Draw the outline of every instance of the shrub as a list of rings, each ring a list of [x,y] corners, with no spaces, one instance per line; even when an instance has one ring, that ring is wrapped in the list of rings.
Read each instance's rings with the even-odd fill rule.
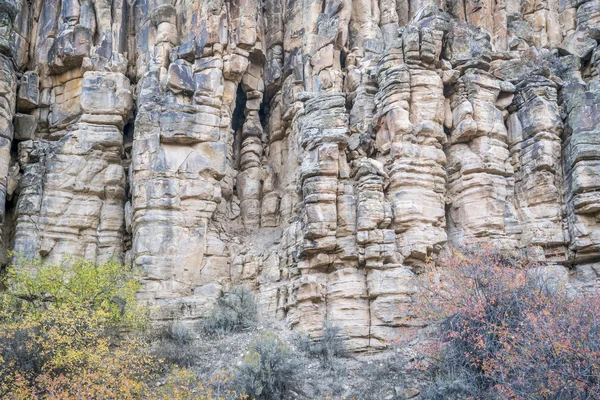
[[[544,268],[529,261],[526,254],[503,252],[486,245],[479,248],[454,250],[441,260],[442,267],[430,266],[422,276],[424,282],[421,303],[424,316],[439,327],[425,348],[427,357],[420,366],[428,373],[431,383],[423,392],[425,398],[440,399],[447,398],[583,399],[600,398],[600,314],[600,298],[597,293],[569,297],[565,288],[559,281],[550,279]]]
[[[131,270],[112,260],[102,264],[97,264],[80,259],[74,260],[67,258],[58,263],[50,264],[43,263],[39,260],[29,260],[18,258],[15,264],[7,269],[5,284],[8,289],[6,293],[14,305],[26,312],[39,315],[50,309],[74,308],[94,310],[106,323],[123,328],[142,327],[146,321],[146,314],[134,299],[140,284]]]
[[[169,333],[170,331],[169,339],[174,342],[181,345],[185,345],[191,343],[194,339],[193,333],[189,326],[181,322],[177,321],[170,326]]]
[[[232,400],[236,399],[241,400],[248,399],[248,396],[240,394],[229,388],[233,376],[231,373],[224,371],[216,374],[212,380],[204,383],[189,369],[181,368],[174,368],[167,377],[165,384],[160,387],[152,398],[159,400]]]
[[[237,287],[230,293],[224,294],[217,300],[217,304],[203,325],[203,331],[208,336],[216,336],[244,330],[255,326],[257,318],[257,306],[255,298],[251,291],[244,287]]]
[[[320,340],[315,341],[308,335],[302,335],[297,337],[296,344],[297,348],[310,356],[319,359],[323,368],[330,369],[334,369],[336,366],[336,358],[342,356],[344,352],[343,343],[343,337],[340,333],[342,329],[325,320],[323,334]]]
[[[189,369],[177,367],[171,371],[171,363],[190,364],[190,339],[184,326],[176,323],[163,339],[172,345],[177,360],[171,360],[166,364],[148,351],[149,344],[142,334],[146,324],[146,310],[134,301],[139,285],[132,271],[112,261],[98,265],[81,260],[66,259],[59,263],[50,264],[20,259],[6,271],[2,284],[6,289],[0,296],[0,398],[60,400],[67,399],[215,399],[229,400],[246,398],[228,389],[231,375],[218,374],[214,379],[204,383]],[[164,372],[168,372],[164,385],[156,389],[156,383]],[[182,361],[182,350],[187,358]]]
[[[137,306],[134,298],[138,285],[131,272],[113,261],[98,265],[80,260],[64,260],[56,265],[19,259],[17,263],[9,268],[4,279],[6,291],[1,294],[0,323],[0,398],[41,398],[50,399],[82,397],[104,398],[113,397],[126,399],[139,397],[144,389],[143,381],[150,372],[149,359],[144,356],[142,342],[125,336],[122,331],[145,326],[144,312]]]
[[[182,367],[192,367],[198,358],[198,347],[194,342],[194,338],[190,329],[180,322],[174,322],[170,327],[166,328],[161,336],[157,339],[153,349],[153,354],[159,359],[164,362]]]
[[[239,392],[248,394],[250,398],[258,400],[271,400],[288,399],[295,393],[300,393],[301,373],[303,364],[298,356],[287,346],[271,333],[264,333],[254,341],[245,355],[241,365],[236,368],[235,375],[235,386]]]

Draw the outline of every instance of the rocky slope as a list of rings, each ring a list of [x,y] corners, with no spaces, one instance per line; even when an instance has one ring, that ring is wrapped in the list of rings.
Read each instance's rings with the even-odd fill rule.
[[[505,248],[539,246],[539,259],[567,266],[581,287],[596,285],[600,269],[600,0],[352,0],[0,0],[0,204],[3,249],[53,261],[67,254],[100,262],[114,256],[145,271],[142,298],[152,302],[156,320],[200,319],[222,291],[242,283],[257,291],[263,314],[318,336],[325,318],[342,327],[352,349],[380,348],[386,340],[412,335],[411,304],[415,269],[446,246],[490,240]]]

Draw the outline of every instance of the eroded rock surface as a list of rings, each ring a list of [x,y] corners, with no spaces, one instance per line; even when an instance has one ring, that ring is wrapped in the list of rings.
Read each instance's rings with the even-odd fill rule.
[[[36,0],[0,0],[0,221],[3,227],[2,249],[52,261],[68,254],[100,262],[114,257],[143,271],[144,285],[139,297],[153,304],[153,318],[163,322],[201,319],[222,292],[242,283],[256,291],[263,314],[319,337],[325,318],[342,328],[352,350],[383,347],[387,340],[410,336],[417,327],[411,302],[419,267],[445,247],[491,240],[503,248],[539,246],[539,260],[568,267],[576,287],[584,289],[600,286],[600,4],[598,0],[537,1],[333,0],[316,1],[282,0]]]

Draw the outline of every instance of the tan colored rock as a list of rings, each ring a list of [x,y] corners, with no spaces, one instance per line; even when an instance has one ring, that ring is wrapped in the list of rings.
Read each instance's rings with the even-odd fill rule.
[[[551,277],[568,281],[570,290],[590,290],[598,286],[597,259],[600,255],[600,132],[600,33],[600,0],[536,1],[451,0],[227,1],[156,3],[97,0],[41,0],[34,4],[23,1],[0,0],[0,211],[3,228],[3,248],[51,261],[68,254],[99,262],[114,257],[145,271],[140,298],[154,303],[152,318],[163,324],[178,319],[193,323],[206,314],[220,294],[240,284],[255,290],[262,314],[319,338],[325,319],[341,327],[351,350],[385,347],[389,340],[412,336],[419,327],[412,301],[418,287],[418,267],[445,247],[487,240],[507,249],[537,245],[539,260],[555,263],[545,268]],[[572,266],[572,274],[558,264]]]
[[[496,103],[501,92],[512,90],[512,84],[504,85],[489,74],[479,69],[472,68],[467,70],[455,85],[455,91],[451,98],[455,124],[450,140],[452,144],[447,148],[448,194],[449,205],[448,222],[448,236],[451,243],[461,245],[473,240],[484,237],[494,237],[502,246],[514,246],[514,234],[519,231],[518,224],[512,203],[514,190],[512,174],[513,170],[509,162],[509,154],[507,142],[507,133],[502,112]]]
[[[128,80],[120,73],[105,73],[86,78],[83,84],[81,102],[82,109],[102,118],[82,117],[82,121],[70,126],[69,130],[60,132],[61,138],[56,142],[22,142],[19,146],[21,168],[25,171],[21,189],[22,193],[19,199],[14,249],[30,257],[42,257],[49,260],[56,260],[67,254],[95,261],[104,261],[114,257],[120,260],[123,254],[123,236],[126,175],[120,161],[123,143],[121,127],[131,107],[131,94]],[[32,230],[30,218],[35,218],[36,224]]]
[[[523,246],[534,245],[544,247],[549,256],[555,256],[562,260],[565,256],[565,246],[566,242],[563,229],[561,213],[561,193],[560,189],[562,177],[560,158],[561,141],[559,136],[563,128],[556,97],[557,85],[544,77],[532,77],[521,82],[517,87],[516,97],[513,102],[517,110],[507,119],[508,133],[508,142],[511,153],[511,160],[515,174],[515,203],[521,224],[521,240]]]
[[[434,53],[426,52],[426,46],[419,42],[420,37],[434,37],[432,32],[422,36],[416,27],[410,26],[403,32],[403,47],[381,58],[378,76],[380,89],[376,102],[378,106],[378,131],[376,144],[382,153],[390,152],[391,164],[388,171],[390,183],[387,189],[387,196],[394,210],[393,227],[398,248],[404,258],[423,261],[433,250],[433,246],[446,242],[444,200],[446,175],[444,170],[445,160],[442,144],[446,139],[442,126],[445,114],[442,82],[438,73],[431,69],[430,62],[438,56],[441,48],[433,49]],[[418,62],[427,67],[412,64]],[[439,31],[436,36],[443,34]]]

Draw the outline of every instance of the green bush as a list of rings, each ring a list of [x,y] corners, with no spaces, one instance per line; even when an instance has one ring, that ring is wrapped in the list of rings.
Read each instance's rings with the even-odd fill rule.
[[[140,399],[173,400],[246,399],[230,389],[232,373],[220,372],[207,381],[185,366],[193,364],[197,350],[186,326],[176,322],[168,331],[159,332],[147,330],[147,310],[139,305],[135,298],[139,284],[133,271],[113,261],[97,264],[79,260],[65,259],[58,263],[48,264],[35,260],[18,259],[14,265],[9,267],[0,284],[5,290],[0,293],[0,398],[26,400],[104,399],[135,400]],[[152,354],[152,341],[162,352]],[[244,294],[240,304],[248,305]]]
[[[203,325],[203,331],[206,336],[217,336],[235,332],[239,332],[254,327],[257,320],[257,306],[255,298],[252,292],[248,289],[244,287],[237,287],[232,292],[222,295],[217,301],[217,305],[205,321]]]
[[[303,366],[301,359],[272,333],[264,333],[254,341],[244,357],[242,364],[236,368],[234,381],[237,392],[247,394],[250,398],[258,400],[273,400],[288,399],[295,393],[301,393],[301,377]]]
[[[136,302],[135,297],[140,285],[132,270],[125,267],[113,260],[100,264],[89,262],[82,259],[75,260],[66,258],[60,262],[51,264],[43,263],[39,260],[29,260],[18,258],[14,265],[7,269],[4,282],[8,290],[4,293],[13,308],[16,307],[27,313],[40,314],[51,308],[84,308],[101,313],[106,322],[121,327],[140,327],[146,323],[146,313]]]
[[[343,337],[341,334],[341,328],[332,324],[331,322],[325,320],[323,334],[320,340],[315,341],[308,335],[302,335],[297,338],[296,345],[298,349],[306,353],[308,356],[319,359],[323,368],[330,369],[334,369],[336,366],[336,358],[342,356],[344,353],[343,342]]]

